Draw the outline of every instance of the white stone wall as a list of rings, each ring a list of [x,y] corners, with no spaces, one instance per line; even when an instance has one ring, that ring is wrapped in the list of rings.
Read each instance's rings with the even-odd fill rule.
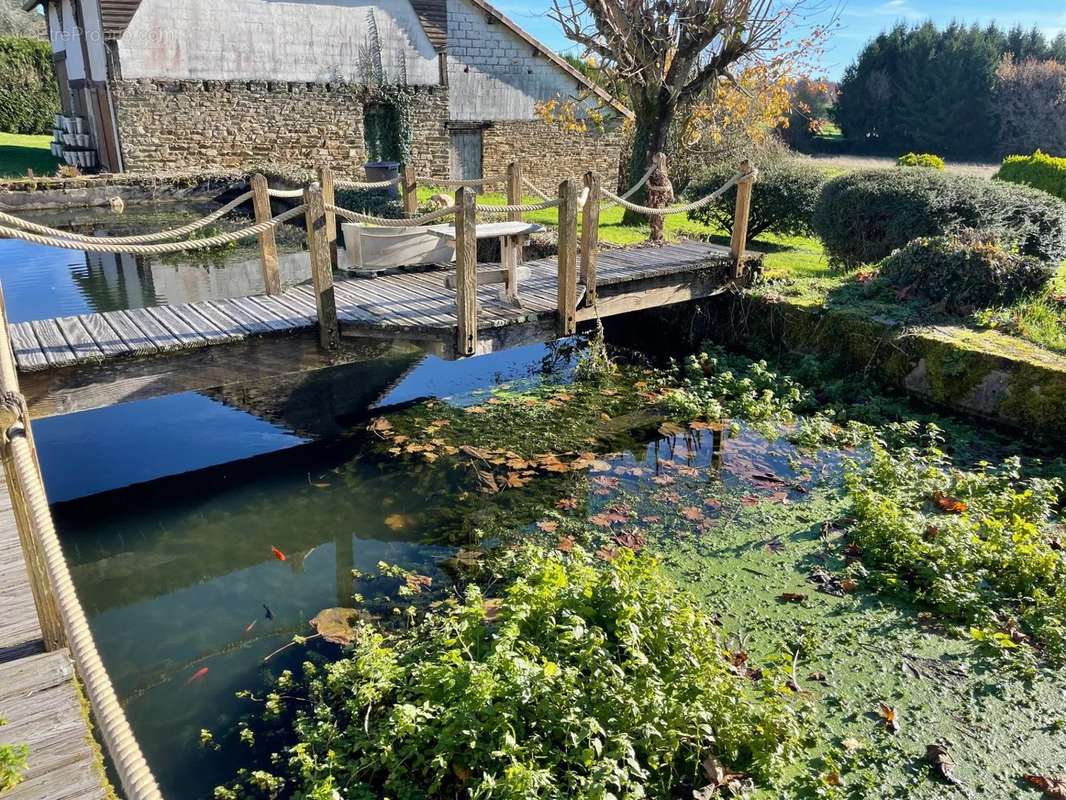
[[[580,94],[577,81],[541,53],[535,55],[533,47],[498,21],[488,23],[486,13],[467,0],[448,0],[448,71],[451,120],[457,121],[521,121],[534,119],[534,107],[537,102],[558,98],[577,98]]]
[[[408,84],[439,84],[438,59],[408,0],[288,0],[143,0],[118,46],[123,78],[283,81],[294,82],[364,82],[360,58],[370,40],[370,15],[373,11],[383,51],[382,59],[388,82],[397,82],[404,71]]]

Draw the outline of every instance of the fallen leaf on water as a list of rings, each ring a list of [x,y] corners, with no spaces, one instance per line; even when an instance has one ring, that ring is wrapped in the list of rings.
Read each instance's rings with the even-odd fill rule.
[[[961,783],[954,773],[956,763],[943,745],[936,743],[927,745],[925,759],[930,765],[939,777],[950,784],[957,785]]]
[[[578,502],[576,498],[562,498],[556,502],[556,508],[562,510],[572,510],[577,508]]]
[[[405,576],[405,582],[408,588],[416,594],[421,593],[422,589],[431,587],[432,583],[432,577],[411,573]]]
[[[392,434],[393,430],[392,424],[385,417],[378,417],[371,421],[371,422],[368,426],[368,430],[384,438]]]
[[[256,625],[259,620],[255,619],[247,625],[245,627],[243,632],[247,633],[251,632]]]
[[[572,551],[576,543],[575,537],[567,535],[560,538],[556,546],[558,550],[564,553],[568,553]]]
[[[618,552],[617,548],[611,547],[603,547],[596,551],[596,556],[605,561],[612,561],[617,556]]]
[[[557,530],[558,526],[558,522],[550,520],[541,520],[536,523],[537,528],[545,532],[553,532]]]
[[[611,469],[611,465],[609,462],[599,459],[594,459],[589,466],[589,470],[593,472],[606,472]]]
[[[802,603],[807,599],[807,595],[800,593],[787,592],[779,595],[778,599],[783,602],[796,603]]]
[[[933,499],[936,505],[942,510],[948,513],[961,513],[967,510],[968,506],[965,502],[956,498],[945,495],[940,492],[934,492]]]
[[[354,640],[356,632],[353,622],[357,619],[357,610],[350,608],[335,607],[322,610],[308,622],[324,640],[335,644],[344,645],[351,644]]]
[[[641,521],[648,524],[655,524],[661,522],[661,517],[657,515],[648,515],[641,518]]]
[[[689,506],[681,509],[681,515],[691,521],[703,520],[704,515],[702,510],[693,506]]]
[[[645,545],[645,539],[641,534],[634,532],[624,532],[613,537],[613,541],[621,546],[629,548],[635,552],[639,552]]]
[[[588,521],[594,525],[601,527],[609,528],[611,525],[611,521],[603,514],[597,514],[589,517]]]
[[[521,488],[530,482],[530,479],[522,477],[518,473],[512,472],[505,477],[505,482],[508,487],[515,488]]]
[[[388,515],[384,519],[384,524],[392,530],[397,531],[401,530],[408,526],[409,522],[409,518],[404,514],[397,513]]]
[[[1046,798],[1051,798],[1051,800],[1066,800],[1066,777],[1060,776],[1044,776],[1032,774],[1025,774],[1022,779],[1044,792]]]
[[[746,495],[741,497],[741,501],[742,505],[747,506],[755,506],[759,504],[760,500],[759,496],[755,495]]]
[[[900,728],[900,724],[897,712],[894,708],[882,702],[879,708],[879,714],[884,721],[885,727],[893,733],[899,732]]]
[[[482,414],[486,413],[487,409],[482,406],[478,406],[469,406],[464,409],[465,412],[471,414]]]

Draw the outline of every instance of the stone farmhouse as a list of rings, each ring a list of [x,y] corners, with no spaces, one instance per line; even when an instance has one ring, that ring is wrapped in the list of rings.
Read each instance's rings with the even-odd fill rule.
[[[78,120],[79,143],[95,150],[94,160],[106,171],[159,172],[248,168],[257,166],[306,167],[326,161],[341,175],[361,176],[366,161],[401,161],[414,165],[420,175],[467,179],[497,174],[512,160],[522,160],[525,175],[548,189],[561,179],[594,168],[610,186],[616,181],[622,124],[630,112],[484,0],[27,0],[26,9],[43,6],[54,51],[64,116]],[[540,105],[553,100],[576,109],[579,124],[563,126],[538,114]]]

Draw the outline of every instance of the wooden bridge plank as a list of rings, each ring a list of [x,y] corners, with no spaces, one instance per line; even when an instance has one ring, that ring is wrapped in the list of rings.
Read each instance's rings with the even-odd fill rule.
[[[124,355],[133,352],[133,348],[123,340],[110,324],[107,316],[103,314],[88,314],[77,317],[81,322],[102,352],[104,357],[114,357]]]
[[[367,307],[366,298],[353,292],[348,284],[356,282],[350,279],[337,281],[334,285],[338,300],[338,317],[348,323],[377,325],[381,322],[380,318]],[[314,297],[311,287],[304,285],[293,287],[293,292],[302,298],[307,298],[313,305]]]
[[[237,321],[234,320],[220,311],[216,307],[205,301],[201,301],[190,304],[190,307],[194,309],[203,317],[211,321],[218,330],[230,335],[233,340],[239,340],[244,339],[249,331]]]
[[[127,311],[114,311],[99,315],[107,320],[109,325],[134,354],[143,354],[156,353],[160,350],[151,340],[145,332],[141,330],[129,315]]]
[[[29,371],[48,368],[49,363],[30,324],[23,322],[9,325],[9,332],[17,364],[20,369]]]
[[[85,327],[75,315],[56,318],[56,323],[70,347],[79,361],[98,361],[103,360],[104,354]]]
[[[293,326],[273,313],[254,303],[249,302],[248,298],[231,298],[230,302],[241,309],[247,314],[263,323],[272,331],[282,331],[291,330]]]
[[[303,328],[314,324],[314,318],[299,314],[275,297],[262,295],[243,298],[248,302],[262,308],[268,313],[274,314],[280,320],[290,324],[290,328]]]
[[[71,365],[77,363],[77,357],[66,341],[55,320],[35,320],[30,323],[39,343],[50,366],[54,367]]]
[[[207,338],[175,314],[172,309],[164,305],[145,308],[145,311],[178,340],[183,348],[193,347],[206,342]]]
[[[187,304],[175,304],[167,307],[169,311],[176,315],[192,329],[199,333],[210,342],[224,342],[233,341],[243,337],[236,336],[217,326],[209,319]]]
[[[215,301],[205,301],[205,305],[230,318],[246,329],[249,333],[257,335],[270,332],[272,328],[251,315],[230,299]]]
[[[182,341],[175,336],[143,307],[138,309],[129,309],[124,312],[128,319],[133,322],[142,333],[159,351],[168,352],[181,349],[183,345]]]
[[[315,325],[317,321],[317,311],[312,300],[291,291],[280,295],[272,296],[272,300],[277,302],[289,309],[293,313],[307,320],[308,324]]]
[[[401,276],[390,276],[393,280],[386,286],[374,286],[375,279],[365,280],[366,286],[351,287],[371,299],[370,306],[391,326],[401,325],[405,322],[418,327],[432,327],[453,326],[457,323],[454,311],[454,293],[445,293],[443,286],[443,273],[409,273],[402,282],[398,280]],[[425,274],[437,276],[441,282],[436,296],[425,296],[417,288],[420,277]],[[448,295],[452,296],[450,305]]]

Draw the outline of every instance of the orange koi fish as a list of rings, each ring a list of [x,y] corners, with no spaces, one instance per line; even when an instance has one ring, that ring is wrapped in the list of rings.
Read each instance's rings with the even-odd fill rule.
[[[250,633],[257,623],[257,619],[250,622],[244,629],[244,633]]]
[[[286,561],[286,555],[280,550],[276,547],[271,546],[271,551],[274,557],[280,561]]]
[[[189,677],[185,684],[187,686],[197,681],[203,679],[207,675],[209,671],[209,667],[202,667]]]

